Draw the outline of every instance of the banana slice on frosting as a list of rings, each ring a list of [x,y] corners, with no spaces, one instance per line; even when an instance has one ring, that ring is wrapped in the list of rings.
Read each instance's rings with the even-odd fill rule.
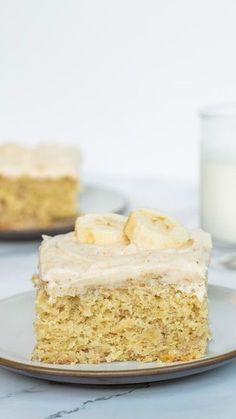
[[[187,229],[173,219],[166,215],[153,210],[145,209],[138,209],[130,212],[127,222],[125,226],[124,231],[130,241],[138,246],[147,248],[158,249],[179,248],[185,245],[189,239],[189,234]]]
[[[88,214],[77,218],[75,226],[75,234],[79,243],[96,244],[100,245],[115,244],[127,244],[130,242],[124,232],[124,227],[127,221],[127,217],[122,215],[114,214]]]

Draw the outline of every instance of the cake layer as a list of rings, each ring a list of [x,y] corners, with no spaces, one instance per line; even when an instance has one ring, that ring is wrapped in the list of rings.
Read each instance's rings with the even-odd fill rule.
[[[78,184],[76,179],[67,177],[56,179],[40,179],[25,177],[13,178],[0,175],[0,229],[10,229],[43,227],[49,225],[54,222],[62,220],[71,217],[76,217],[77,213],[77,194]]]
[[[178,291],[171,285],[161,285],[158,279],[146,278],[146,282],[136,281],[131,281],[129,285],[114,289],[99,288],[89,290],[80,296],[71,297],[67,296],[57,298],[55,302],[51,302],[46,292],[39,288],[36,303],[37,318],[35,324],[37,342],[33,354],[33,359],[39,360],[50,363],[66,364],[75,363],[94,363],[118,361],[184,361],[201,357],[205,352],[208,338],[207,303],[206,296],[201,301],[194,293]]]
[[[200,230],[189,232],[189,241],[185,247],[177,249],[144,249],[131,243],[126,245],[119,244],[105,245],[84,244],[79,242],[74,232],[53,237],[45,237],[40,248],[40,280],[43,287],[51,299],[61,296],[69,295],[74,296],[85,292],[90,288],[102,287],[111,288],[122,286],[131,280],[143,281],[146,277],[158,279],[159,284],[172,284],[178,290],[188,293],[195,293],[200,300],[204,299],[206,292],[206,274],[211,244],[210,235]]]

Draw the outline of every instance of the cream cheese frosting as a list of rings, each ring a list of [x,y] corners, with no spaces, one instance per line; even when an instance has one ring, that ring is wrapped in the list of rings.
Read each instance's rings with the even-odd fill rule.
[[[101,245],[79,243],[74,232],[52,237],[45,236],[40,247],[39,276],[49,296],[54,299],[60,296],[69,295],[73,296],[84,292],[91,287],[106,287],[111,288],[120,286],[131,280],[143,281],[144,280],[151,281],[158,278],[161,284],[171,284],[179,290],[189,293],[195,293],[200,300],[204,298],[206,291],[206,279],[211,243],[210,235],[200,230],[189,231],[190,240],[186,247],[178,249],[145,249],[131,243],[127,245],[123,244]]]
[[[15,144],[2,144],[0,147],[0,175],[11,177],[29,176],[35,178],[55,178],[68,176],[70,177],[77,178],[78,174],[79,156],[78,150],[58,144],[43,144],[32,147],[26,147]]]

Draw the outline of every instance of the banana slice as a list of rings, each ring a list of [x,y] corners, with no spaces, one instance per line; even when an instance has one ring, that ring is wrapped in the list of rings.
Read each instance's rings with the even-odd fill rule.
[[[127,217],[122,215],[114,214],[87,214],[76,219],[75,232],[77,239],[80,243],[95,244],[101,245],[112,244],[128,244],[129,241],[124,232],[124,227],[127,221]]]
[[[178,248],[186,245],[189,239],[189,234],[187,229],[171,218],[166,215],[153,210],[143,209],[138,209],[130,213],[128,220],[125,226],[124,231],[131,243],[133,243],[141,247],[159,249]]]

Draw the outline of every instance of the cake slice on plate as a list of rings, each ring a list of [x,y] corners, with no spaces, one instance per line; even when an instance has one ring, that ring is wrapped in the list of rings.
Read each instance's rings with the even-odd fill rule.
[[[163,361],[167,362],[192,360],[203,356],[206,351],[209,333],[208,322],[207,270],[211,245],[210,235],[200,230],[190,231],[168,216],[152,210],[139,209],[131,212],[128,217],[115,214],[90,214],[77,218],[74,232],[53,237],[44,237],[40,249],[39,272],[34,279],[37,288],[35,329],[36,341],[32,359],[50,363],[66,364],[110,362],[115,361]]]
[[[40,228],[49,226],[53,223],[73,217],[78,214],[77,201],[77,196],[79,188],[78,173],[78,157],[74,149],[57,144],[46,144],[33,147],[25,147],[14,144],[4,144],[0,146],[0,229]]]

